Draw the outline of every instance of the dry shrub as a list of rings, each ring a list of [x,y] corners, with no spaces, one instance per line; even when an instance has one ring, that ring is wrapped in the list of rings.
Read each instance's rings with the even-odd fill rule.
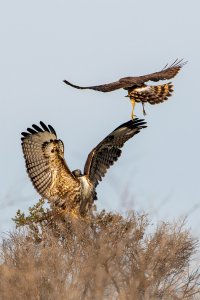
[[[197,242],[185,228],[184,221],[172,224],[160,223],[153,233],[149,229],[149,223],[146,215],[139,215],[132,213],[126,218],[118,214],[108,213],[103,211],[90,218],[83,220],[72,218],[51,217],[42,210],[39,205],[31,211],[32,215],[26,218],[19,211],[14,221],[21,227],[14,233],[3,239],[1,247],[0,288],[0,299],[59,299],[142,299],[200,299],[198,287],[200,280],[200,275],[198,270],[192,272],[189,268],[189,264],[196,250]],[[38,215],[41,217],[39,222]]]

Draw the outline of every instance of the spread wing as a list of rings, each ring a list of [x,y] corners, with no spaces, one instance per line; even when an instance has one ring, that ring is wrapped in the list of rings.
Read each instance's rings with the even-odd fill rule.
[[[77,89],[90,89],[103,92],[109,92],[122,88],[124,88],[124,85],[126,85],[126,83],[118,81],[106,84],[104,84],[96,86],[88,86],[86,87],[80,86],[73,84],[66,80],[63,80],[63,82]],[[128,84],[129,86],[129,83]]]
[[[121,149],[126,141],[133,137],[135,134],[139,133],[141,129],[146,127],[146,121],[138,119],[134,119],[123,124],[118,127],[112,132],[103,140],[89,153],[85,166],[84,170],[84,174],[87,175],[94,185],[97,186],[98,182],[101,181],[107,170],[120,156],[122,151]]]
[[[68,191],[67,189],[70,183],[73,187],[75,180],[68,167],[64,159],[64,146],[62,141],[57,139],[57,136],[55,131],[51,125],[46,126],[43,122],[40,122],[41,127],[34,124],[31,128],[27,128],[27,132],[22,132],[22,148],[25,160],[27,172],[34,186],[38,192],[41,196],[54,201],[65,197]]]
[[[177,74],[183,66],[187,63],[182,60],[180,60],[176,59],[173,64],[168,67],[168,65],[165,66],[161,71],[149,74],[142,76],[132,77],[128,77],[122,78],[119,80],[111,83],[94,86],[90,86],[84,87],[73,84],[66,80],[64,80],[65,83],[77,89],[90,89],[103,92],[110,92],[121,88],[128,89],[132,87],[142,86],[141,85],[148,81],[155,81],[170,79],[176,76]]]
[[[124,83],[124,85],[127,85],[129,84],[129,87],[136,85],[137,86],[144,84],[145,82],[152,81],[156,82],[160,80],[165,80],[170,79],[176,76],[182,67],[188,62],[185,61],[184,63],[183,59],[180,60],[176,59],[173,64],[168,67],[168,63],[161,71],[145,75],[136,77],[126,77],[119,80],[119,82]],[[127,86],[125,86],[126,89]]]

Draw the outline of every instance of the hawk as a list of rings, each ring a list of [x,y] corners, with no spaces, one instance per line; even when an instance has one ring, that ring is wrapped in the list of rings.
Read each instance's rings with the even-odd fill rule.
[[[158,82],[156,81],[171,79],[177,75],[180,70],[187,62],[184,62],[182,58],[181,60],[176,59],[172,65],[168,66],[168,64],[160,71],[153,73],[141,76],[133,77],[126,77],[122,78],[117,81],[106,84],[99,85],[95,86],[90,86],[84,87],[75,85],[64,79],[64,83],[78,89],[90,89],[103,92],[109,92],[123,88],[128,91],[128,95],[125,97],[129,97],[132,105],[131,119],[135,118],[134,117],[134,112],[135,102],[141,102],[143,107],[143,114],[146,115],[145,109],[144,108],[144,104],[147,102],[153,105],[160,103],[168,99],[172,94],[173,90],[173,86],[171,82],[165,84],[159,85],[146,85],[145,83],[149,81]]]
[[[100,142],[89,154],[86,161],[83,173],[78,169],[71,172],[64,158],[64,144],[57,136],[56,132],[51,125],[46,125],[40,121],[40,126],[33,124],[31,128],[27,128],[27,132],[22,132],[22,146],[27,172],[35,188],[40,195],[45,198],[55,207],[60,208],[73,214],[84,216],[92,206],[93,202],[97,199],[95,188],[104,176],[108,168],[120,157],[124,143],[138,133],[147,126],[144,120],[136,118],[123,124],[118,127]]]

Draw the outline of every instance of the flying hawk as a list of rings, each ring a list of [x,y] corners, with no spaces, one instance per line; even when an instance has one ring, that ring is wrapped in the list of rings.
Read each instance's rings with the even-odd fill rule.
[[[176,59],[172,65],[168,66],[168,64],[160,71],[146,75],[135,77],[128,77],[122,78],[117,81],[110,83],[101,85],[84,87],[75,85],[65,80],[64,81],[66,84],[78,89],[90,89],[103,92],[110,92],[122,88],[128,91],[128,95],[125,97],[129,97],[132,105],[131,119],[135,118],[134,117],[134,110],[135,102],[141,102],[143,106],[143,114],[145,115],[146,113],[143,105],[147,102],[151,104],[157,104],[162,102],[168,99],[172,94],[173,90],[173,86],[171,82],[165,84],[153,86],[144,84],[149,81],[153,81],[156,82],[160,80],[166,80],[175,77],[184,64],[188,63],[181,60]]]
[[[27,128],[27,132],[22,132],[22,148],[25,160],[27,172],[35,188],[40,195],[48,200],[54,207],[58,207],[71,212],[72,214],[84,216],[92,206],[93,201],[97,199],[95,189],[99,182],[105,174],[108,168],[120,157],[124,143],[141,131],[141,129],[146,127],[146,123],[144,120],[134,119],[123,124],[118,127],[105,138],[90,152],[86,161],[83,173],[78,169],[71,172],[64,158],[64,143],[58,138],[54,128],[50,125],[46,125],[40,121],[40,126],[33,124],[31,128]]]

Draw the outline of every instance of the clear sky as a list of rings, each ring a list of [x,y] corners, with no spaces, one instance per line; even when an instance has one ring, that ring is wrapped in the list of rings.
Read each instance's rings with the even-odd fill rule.
[[[76,90],[63,84],[62,80],[67,79],[81,85],[94,85],[112,81],[125,76],[135,76],[160,70],[166,63],[171,63],[177,58],[184,58],[188,63],[173,81],[175,88],[174,95],[165,103],[155,106],[146,105],[148,128],[127,143],[123,150],[123,155],[109,171],[97,190],[98,194],[98,207],[119,211],[130,209],[144,210],[155,219],[170,220],[189,214],[188,223],[197,234],[200,223],[200,186],[199,182],[200,168],[199,158],[200,148],[199,134],[200,126],[199,72],[200,64],[200,39],[199,35],[200,21],[199,15],[200,7],[199,1],[174,0],[162,1],[158,0],[146,1],[121,0],[81,1],[48,0],[21,1],[8,0],[1,3],[0,18],[0,83],[0,120],[1,132],[0,165],[1,169],[0,194],[2,208],[0,215],[0,230],[6,230],[12,227],[10,220],[18,208],[25,210],[39,199],[27,176],[21,149],[20,133],[33,124],[42,120],[56,128],[58,136],[65,142],[65,158],[71,169],[83,168],[87,156],[91,149],[116,127],[130,119],[131,106],[124,90],[105,94],[92,91],[84,91]],[[137,117],[143,117],[141,105],[136,105],[136,113]]]

